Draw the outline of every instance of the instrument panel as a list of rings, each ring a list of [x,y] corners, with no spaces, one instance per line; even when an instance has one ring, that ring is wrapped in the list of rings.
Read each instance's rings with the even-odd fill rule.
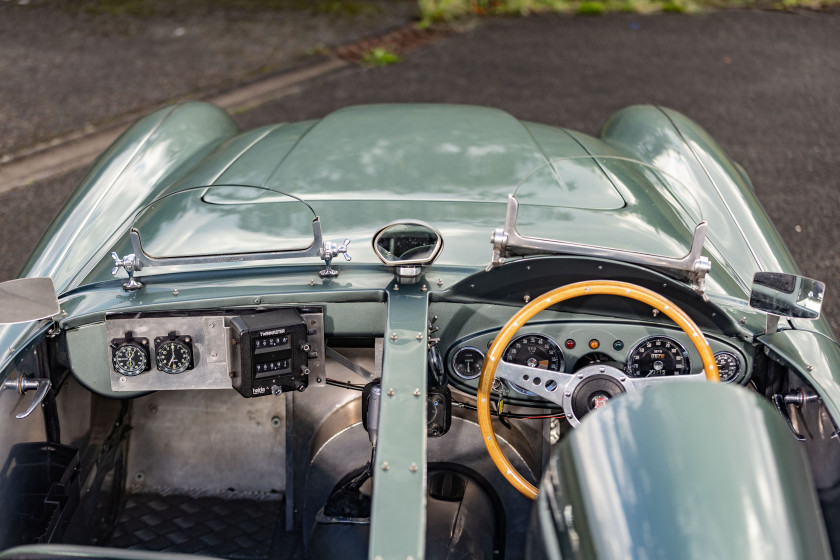
[[[571,373],[593,364],[603,363],[621,369],[634,378],[659,378],[702,373],[702,364],[699,356],[688,338],[681,330],[637,324],[565,323],[543,323],[524,329],[508,344],[503,353],[504,361],[542,370]],[[467,336],[455,342],[447,352],[445,362],[450,378],[454,385],[471,392],[476,389],[486,353],[498,329]],[[713,350],[723,383],[743,383],[747,381],[751,360],[745,352],[728,341],[706,336]],[[494,391],[516,401],[526,402],[536,400],[544,404],[535,394],[506,380],[496,379]]]
[[[112,391],[123,392],[193,389],[237,389],[245,398],[292,391],[303,391],[309,386],[325,386],[325,351],[322,307],[302,308],[246,309],[229,312],[209,310],[107,314],[105,320],[108,360]]]

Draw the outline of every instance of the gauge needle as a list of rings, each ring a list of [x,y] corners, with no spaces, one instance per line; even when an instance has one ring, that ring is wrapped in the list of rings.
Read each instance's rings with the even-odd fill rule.
[[[175,362],[175,358],[174,351],[169,365],[174,368]]]

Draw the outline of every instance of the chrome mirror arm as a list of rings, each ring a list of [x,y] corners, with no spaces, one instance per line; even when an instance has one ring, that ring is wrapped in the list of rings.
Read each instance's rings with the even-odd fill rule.
[[[562,254],[599,257],[634,264],[656,267],[686,273],[691,281],[693,289],[705,298],[705,276],[711,269],[711,261],[702,255],[708,224],[704,220],[696,225],[690,250],[688,254],[680,258],[675,258],[576,243],[523,236],[519,234],[516,228],[516,221],[519,203],[513,194],[509,195],[504,228],[495,230],[491,236],[493,250],[491,262],[487,270],[497,267],[504,262],[506,257],[542,254]]]

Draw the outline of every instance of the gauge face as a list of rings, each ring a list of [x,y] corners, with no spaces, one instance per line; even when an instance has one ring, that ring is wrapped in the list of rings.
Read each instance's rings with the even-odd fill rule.
[[[513,340],[506,349],[503,355],[503,360],[507,362],[539,369],[559,372],[563,370],[564,364],[563,354],[558,345],[551,338],[541,335],[523,335]],[[526,396],[533,396],[533,393],[513,383],[506,382],[511,389]]]
[[[471,380],[480,376],[484,358],[484,354],[479,350],[473,347],[465,347],[458,350],[452,359],[452,368],[458,377],[467,380]]]
[[[714,355],[719,372],[721,382],[729,382],[736,378],[740,370],[740,363],[737,357],[732,352],[719,352]]]
[[[157,346],[156,351],[156,363],[159,370],[169,374],[177,374],[181,373],[190,367],[192,360],[192,355],[191,350],[187,344],[180,340],[166,340]]]
[[[688,355],[684,347],[676,341],[667,337],[652,337],[641,342],[634,348],[629,357],[627,368],[630,375],[637,378],[682,375],[689,373]]]
[[[114,351],[112,361],[115,372],[121,375],[130,376],[134,376],[138,375],[147,369],[149,359],[146,351],[138,342],[129,342],[121,345]]]

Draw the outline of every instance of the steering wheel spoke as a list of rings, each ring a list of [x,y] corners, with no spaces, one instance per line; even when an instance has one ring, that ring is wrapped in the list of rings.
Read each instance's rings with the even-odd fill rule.
[[[700,355],[703,366],[703,375],[688,375],[675,377],[674,381],[693,381],[697,378],[719,383],[719,374],[712,351],[699,328],[684,311],[662,296],[646,288],[625,282],[606,280],[597,280],[577,283],[561,287],[535,298],[516,313],[502,328],[489,349],[481,373],[477,395],[478,421],[482,437],[491,459],[505,478],[526,497],[533,499],[537,498],[537,488],[517,471],[503,454],[494,433],[490,408],[490,394],[495,375],[563,407],[569,421],[574,425],[589,411],[607,405],[609,399],[621,393],[638,389],[650,384],[663,382],[664,378],[646,379],[631,379],[624,371],[610,366],[588,366],[573,375],[508,363],[501,359],[504,349],[521,327],[541,311],[558,303],[581,296],[606,295],[625,297],[646,303],[672,320],[687,334]]]
[[[524,365],[501,361],[495,370],[495,376],[505,380],[533,393],[542,398],[558,405],[562,405],[564,389],[575,376],[570,374],[531,367]]]

